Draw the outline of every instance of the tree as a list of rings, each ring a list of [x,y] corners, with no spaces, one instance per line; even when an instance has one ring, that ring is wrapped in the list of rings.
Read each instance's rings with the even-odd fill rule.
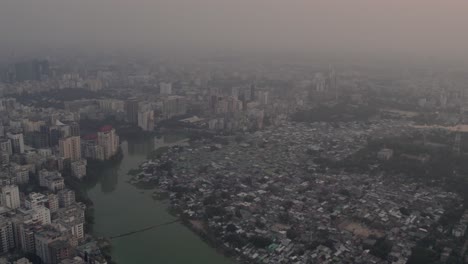
[[[273,241],[270,238],[261,236],[254,236],[250,238],[250,241],[255,247],[260,248],[265,248],[270,245]]]
[[[384,260],[387,259],[388,255],[391,251],[392,247],[393,246],[391,242],[384,238],[379,238],[371,249],[370,253],[373,255],[378,257]]]

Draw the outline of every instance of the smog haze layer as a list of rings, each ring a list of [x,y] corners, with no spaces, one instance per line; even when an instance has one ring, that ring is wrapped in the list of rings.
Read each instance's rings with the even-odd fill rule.
[[[208,55],[254,53],[332,54],[340,56],[354,54],[374,56],[404,57],[409,55],[417,57],[467,59],[468,34],[464,33],[468,24],[468,2],[457,0],[404,0],[386,1],[364,0],[343,1],[329,0],[236,0],[79,0],[5,0],[0,2],[0,33],[2,37],[1,56],[20,56],[29,54],[63,52],[147,52],[165,54],[204,54]]]

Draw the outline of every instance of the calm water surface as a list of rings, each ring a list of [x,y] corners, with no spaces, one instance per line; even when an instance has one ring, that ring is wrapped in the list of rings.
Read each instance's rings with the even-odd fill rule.
[[[127,174],[128,170],[136,168],[146,159],[148,153],[158,147],[170,144],[179,139],[170,139],[166,136],[166,140],[144,140],[123,142],[122,147],[124,156],[121,162],[100,172],[98,183],[88,185],[88,196],[93,201],[95,221],[93,228],[95,235],[108,237],[132,231],[156,224],[170,221],[176,219],[166,211],[168,205],[166,201],[157,201],[152,198],[152,190],[140,190],[126,182],[132,177]],[[141,263],[170,264],[234,264],[228,259],[204,242],[195,234],[179,223],[172,224],[112,240],[112,258],[119,264],[137,264]]]

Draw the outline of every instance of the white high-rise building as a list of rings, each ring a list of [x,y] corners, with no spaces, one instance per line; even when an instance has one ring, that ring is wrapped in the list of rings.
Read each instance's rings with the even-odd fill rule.
[[[117,153],[119,145],[119,138],[112,126],[104,126],[99,130],[98,135],[98,145],[102,147],[104,151],[104,159],[109,159]]]
[[[40,222],[44,225],[52,223],[51,222],[51,216],[50,211],[47,207],[40,205],[33,209],[32,208],[31,216],[32,214],[32,219]]]
[[[14,185],[6,185],[1,188],[1,205],[12,209],[16,209],[20,207],[20,198],[19,193],[18,186]]]
[[[153,131],[154,129],[155,119],[154,112],[153,110],[149,110],[147,111],[139,111],[138,114],[138,125],[142,130],[147,131]]]
[[[11,140],[11,144],[13,153],[19,154],[24,153],[24,141],[23,134],[21,133],[7,133],[7,137]]]
[[[59,140],[59,146],[60,156],[66,159],[70,159],[72,161],[76,161],[81,159],[81,148],[80,137],[78,136],[73,136],[71,137],[63,138]]]
[[[84,218],[85,214],[83,208],[76,204],[71,205],[71,206],[64,208],[58,210],[56,219],[54,221],[54,225],[60,230],[66,231],[68,233],[81,240],[84,236]]]

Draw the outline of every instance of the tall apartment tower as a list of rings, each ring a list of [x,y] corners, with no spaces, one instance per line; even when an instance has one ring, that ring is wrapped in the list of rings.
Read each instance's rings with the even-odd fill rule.
[[[10,219],[3,216],[0,216],[0,254],[4,254],[9,252],[9,250],[15,247],[13,225]]]
[[[76,161],[81,159],[81,146],[80,137],[78,136],[70,136],[72,137],[62,138],[59,141],[59,146],[60,156],[66,159],[70,159],[72,161]]]
[[[0,138],[0,152],[4,152],[8,154],[8,155],[12,155],[13,153],[11,141],[10,139],[2,138]]]
[[[18,154],[24,153],[24,138],[22,133],[7,133],[7,137],[11,140],[12,149],[13,153]]]
[[[8,185],[1,187],[1,191],[0,195],[2,207],[3,206],[7,207],[11,209],[16,209],[20,207],[20,198],[18,186],[14,185]]]
[[[109,159],[117,153],[119,145],[119,138],[115,131],[115,129],[108,125],[103,127],[97,133],[98,137],[97,142],[98,140],[98,145],[102,147],[104,151],[104,159]]]
[[[70,127],[70,135],[73,136],[80,136],[80,127],[78,122],[73,122],[69,125]]]
[[[130,98],[129,100],[125,101],[125,106],[126,118],[129,123],[136,124],[138,123],[138,119],[139,103],[136,98]]]

